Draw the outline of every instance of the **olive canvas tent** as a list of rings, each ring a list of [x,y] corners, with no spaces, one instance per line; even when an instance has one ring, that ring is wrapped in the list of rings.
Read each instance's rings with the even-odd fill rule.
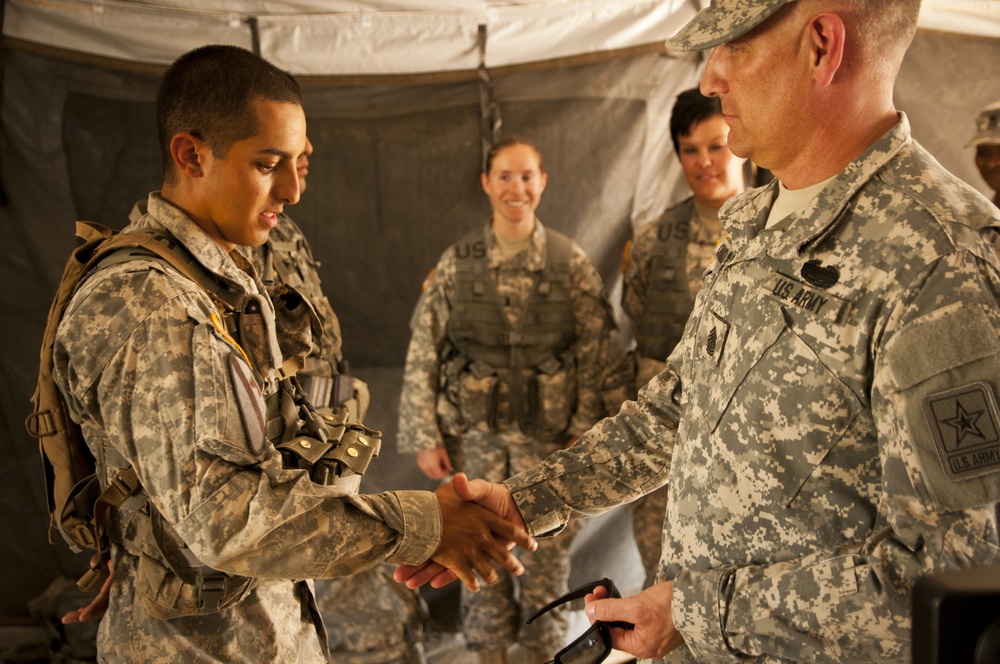
[[[3,5],[2,96],[0,100],[0,214],[5,240],[0,247],[0,311],[4,339],[0,372],[0,558],[6,571],[0,613],[11,620],[24,616],[26,603],[58,575],[78,577],[84,560],[46,542],[46,510],[36,443],[24,431],[44,320],[63,264],[74,244],[73,221],[86,218],[121,228],[134,201],[158,187],[162,173],[153,123],[153,101],[158,77],[169,62],[190,48],[209,43],[230,43],[253,49],[296,76],[303,85],[309,136],[315,147],[307,194],[289,212],[310,239],[327,292],[343,324],[346,352],[357,375],[371,382],[374,399],[371,424],[385,432],[384,452],[367,478],[363,489],[431,488],[410,458],[395,454],[396,410],[411,313],[425,276],[447,244],[488,218],[490,208],[477,180],[485,144],[496,131],[528,135],[540,146],[550,178],[538,216],[544,223],[575,238],[588,253],[617,301],[621,251],[632,229],[653,219],[686,192],[666,127],[675,94],[698,83],[704,56],[666,51],[662,44],[708,1],[682,0],[389,1],[313,0],[7,0]],[[1000,98],[1000,1],[926,1],[918,35],[897,85],[897,105],[910,116],[915,135],[946,167],[985,192],[965,143],[972,136],[977,109]],[[627,511],[598,524],[614,537],[586,530],[574,549],[581,576],[612,575],[623,588],[636,586],[637,557],[628,540]]]

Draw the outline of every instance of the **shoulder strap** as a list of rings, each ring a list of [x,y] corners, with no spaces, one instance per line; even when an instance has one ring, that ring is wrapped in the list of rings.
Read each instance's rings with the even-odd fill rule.
[[[48,508],[50,513],[49,543],[57,543],[60,533],[73,546],[96,548],[100,557],[106,556],[103,543],[104,528],[117,506],[141,489],[131,467],[122,471],[116,481],[99,495],[93,521],[90,516],[65,520],[64,515],[74,511],[74,489],[97,471],[95,461],[83,438],[79,424],[73,421],[53,375],[53,352],[56,333],[72,295],[83,278],[102,260],[116,251],[128,248],[141,248],[160,258],[200,285],[205,286],[206,278],[193,269],[191,264],[150,232],[116,233],[106,226],[93,222],[76,222],[76,234],[85,242],[73,251],[65,266],[49,311],[40,351],[38,378],[32,400],[34,408],[25,423],[29,435],[38,439],[44,468]]]

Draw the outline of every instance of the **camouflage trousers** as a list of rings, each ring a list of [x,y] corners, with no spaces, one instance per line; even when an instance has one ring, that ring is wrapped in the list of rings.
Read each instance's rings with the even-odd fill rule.
[[[542,606],[566,592],[570,570],[569,549],[578,526],[572,523],[556,537],[540,539],[538,549],[533,553],[514,550],[526,569],[521,577],[513,577],[499,568],[501,582],[492,586],[485,586],[477,593],[471,593],[463,587],[461,592],[463,629],[467,644],[473,650],[500,648],[517,643],[528,650],[554,653],[564,644],[567,630],[566,605],[549,612],[528,626],[523,622]],[[538,443],[519,434],[497,435],[471,431],[461,439],[460,470],[475,478],[499,482],[514,474],[534,467],[545,457],[563,446],[557,443]]]
[[[424,626],[427,620],[427,607],[418,592],[392,580],[393,565],[381,564],[370,570],[339,579],[315,580],[317,603],[329,633],[330,661],[337,664],[425,664],[423,652]]]
[[[668,500],[668,487],[666,485],[636,501],[632,504],[633,516],[633,530],[636,543],[646,575],[644,587],[648,588],[654,583],[658,569],[661,552],[661,543],[664,525],[665,512]]]

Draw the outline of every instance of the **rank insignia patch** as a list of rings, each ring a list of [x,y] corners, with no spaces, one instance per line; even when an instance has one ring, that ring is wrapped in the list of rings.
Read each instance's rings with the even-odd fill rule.
[[[992,387],[984,382],[979,382],[926,397],[924,401],[924,411],[936,442],[938,453],[946,475],[953,480],[962,480],[993,473],[1000,472],[1000,417]]]

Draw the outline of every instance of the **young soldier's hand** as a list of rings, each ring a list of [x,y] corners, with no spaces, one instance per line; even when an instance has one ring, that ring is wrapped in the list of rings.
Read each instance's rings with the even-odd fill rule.
[[[476,503],[468,501],[457,495],[452,483],[441,485],[435,492],[442,510],[443,522],[442,542],[430,559],[449,570],[473,592],[477,592],[480,587],[479,577],[492,586],[499,580],[499,575],[491,563],[495,561],[515,575],[523,574],[523,566],[510,550],[517,544],[532,552],[538,545],[523,528],[514,525],[505,518]]]

